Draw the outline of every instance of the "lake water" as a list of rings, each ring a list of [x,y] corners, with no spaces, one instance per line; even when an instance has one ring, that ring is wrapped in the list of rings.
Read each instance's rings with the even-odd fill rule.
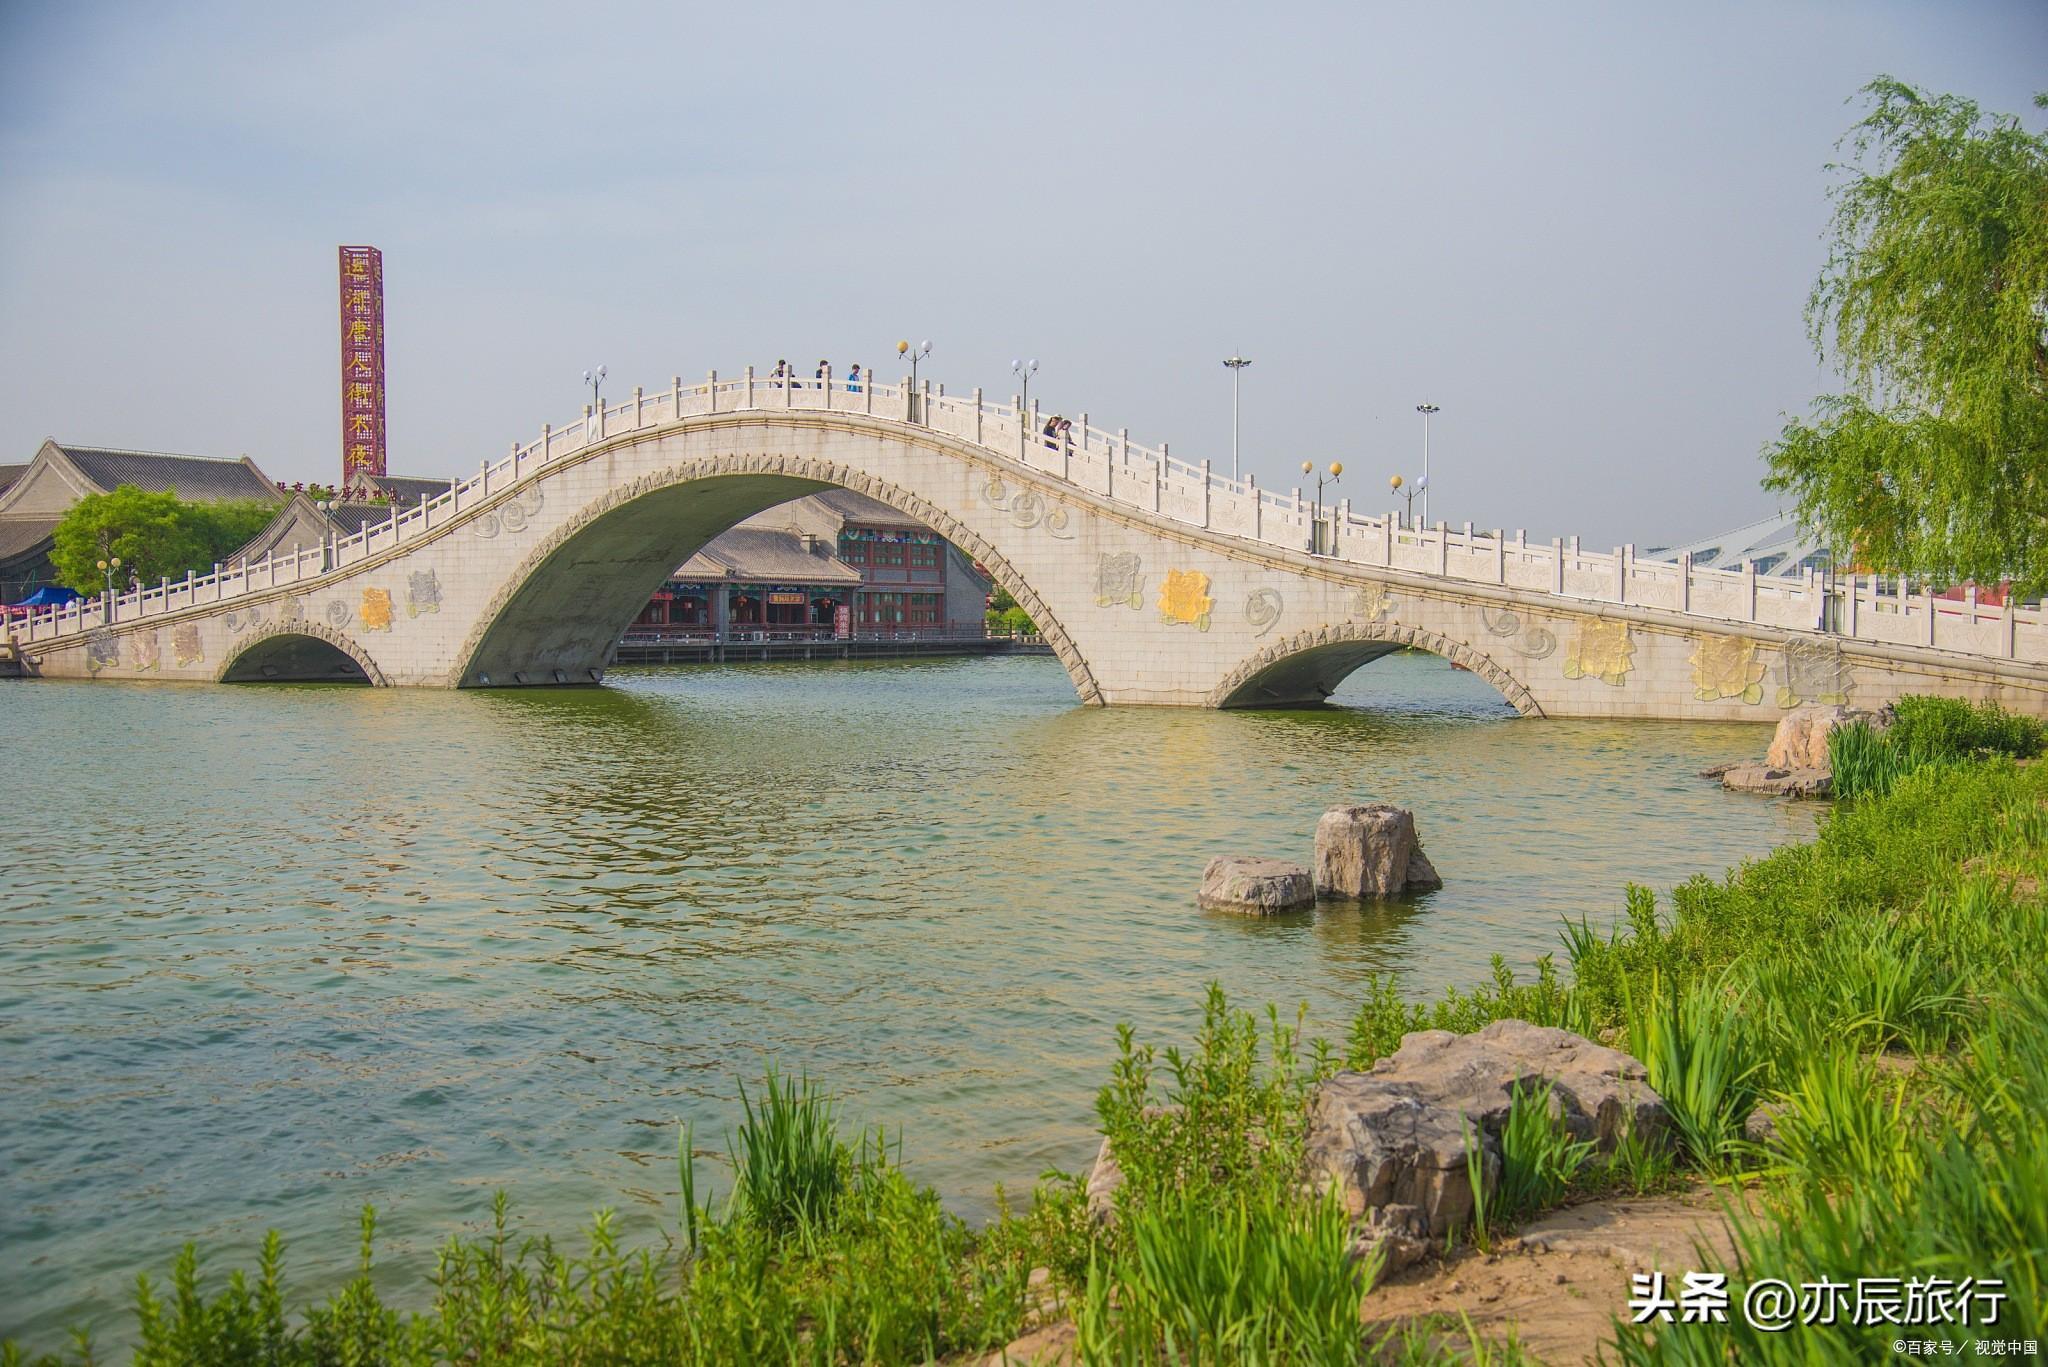
[[[616,1205],[630,1235],[673,1222],[677,1121],[695,1120],[700,1147],[721,1150],[742,1077],[773,1061],[843,1096],[847,1117],[901,1127],[908,1164],[969,1217],[987,1213],[994,1183],[1023,1191],[1046,1166],[1081,1167],[1093,1155],[1092,1106],[1125,1019],[1159,1043],[1185,1041],[1212,978],[1244,1005],[1308,1003],[1312,1030],[1339,1038],[1367,975],[1395,971],[1418,997],[1482,978],[1495,952],[1523,968],[1555,946],[1561,917],[1613,922],[1629,879],[1663,888],[1810,832],[1810,810],[1726,794],[1694,776],[1708,762],[1762,751],[1763,727],[1519,720],[1483,682],[1432,657],[1402,654],[1360,670],[1329,710],[1281,713],[1082,709],[1049,657],[618,672],[601,691],[473,692],[40,683],[0,685],[0,737],[12,778],[0,855],[0,1332],[48,1349],[74,1323],[124,1343],[132,1283],[190,1239],[240,1263],[270,1226],[285,1231],[294,1293],[324,1292],[352,1266],[357,1208],[378,1205],[382,1270],[396,1286],[453,1230],[478,1227],[502,1186],[529,1227],[572,1234],[598,1205]],[[1446,889],[1391,909],[1333,907],[1265,922],[1199,912],[1192,899],[1204,861],[1220,851],[1308,858],[1316,816],[1334,802],[1379,799],[1411,807]]]

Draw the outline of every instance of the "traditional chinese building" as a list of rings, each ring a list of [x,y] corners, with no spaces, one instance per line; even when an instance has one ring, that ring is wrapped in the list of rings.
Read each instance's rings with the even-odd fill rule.
[[[631,627],[634,635],[802,634],[819,636],[979,634],[984,628],[989,583],[966,556],[925,525],[876,500],[846,490],[829,490],[766,510],[715,539],[678,569]]]
[[[0,602],[14,603],[55,580],[49,557],[57,524],[81,498],[129,484],[147,492],[170,492],[191,503],[244,500],[280,503],[287,497],[248,458],[226,459],[70,445],[49,439],[25,465],[0,467]]]

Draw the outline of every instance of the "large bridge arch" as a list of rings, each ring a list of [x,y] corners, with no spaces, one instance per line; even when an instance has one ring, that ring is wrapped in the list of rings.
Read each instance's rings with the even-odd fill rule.
[[[1103,702],[1092,672],[1054,610],[999,550],[948,512],[924,498],[839,462],[774,453],[740,453],[686,460],[610,489],[540,541],[511,572],[477,618],[446,682],[458,687],[597,682],[608,650],[666,576],[715,537],[754,514],[829,487],[846,488],[884,502],[930,527],[981,564],[1034,620],[1085,705]]]
[[[1402,648],[1425,649],[1467,669],[1491,684],[1523,717],[1542,717],[1543,711],[1526,686],[1491,657],[1464,644],[1419,627],[1385,622],[1335,624],[1293,634],[1263,649],[1230,670],[1205,701],[1212,708],[1282,706],[1326,699],[1346,677],[1370,662]]]

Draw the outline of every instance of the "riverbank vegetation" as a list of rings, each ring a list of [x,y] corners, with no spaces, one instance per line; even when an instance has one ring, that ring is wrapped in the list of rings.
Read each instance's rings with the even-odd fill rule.
[[[1961,700],[1928,696],[1909,696],[1896,703],[1892,724],[1881,730],[1862,720],[1836,729],[1827,735],[1833,795],[1844,798],[1882,796],[1903,775],[1925,767],[1954,765],[1992,756],[2028,758],[2039,757],[2048,738],[2048,726],[2033,718],[2004,712],[1996,704],[1974,705]]]
[[[1378,1254],[1356,1258],[1342,1205],[1298,1186],[1312,1088],[1338,1067],[1368,1067],[1415,1028],[1469,1030],[1508,1016],[1564,1027],[1642,1058],[1681,1136],[1675,1153],[1632,1142],[1590,1163],[1534,1096],[1520,1099],[1506,1125],[1504,1179],[1468,1236],[1479,1245],[1557,1201],[1668,1185],[1679,1166],[1728,1191],[1737,1252],[1730,1283],[1940,1275],[2002,1280],[2006,1296],[1994,1329],[1923,1323],[1905,1332],[1943,1342],[2048,1336],[2048,769],[2021,764],[1972,739],[1969,760],[1925,765],[1826,815],[1815,840],[1674,889],[1665,907],[1645,888],[1628,888],[1613,932],[1580,919],[1528,978],[1497,962],[1493,982],[1416,1005],[1390,980],[1374,982],[1341,1043],[1306,1039],[1299,1019],[1233,1009],[1213,987],[1192,1046],[1159,1051],[1127,1031],[1097,1111],[1123,1177],[1112,1193],[1058,1173],[980,1231],[968,1228],[904,1170],[882,1132],[847,1132],[833,1103],[808,1080],[771,1077],[749,1095],[722,1163],[704,1164],[684,1131],[674,1231],[660,1247],[624,1249],[601,1213],[577,1248],[519,1232],[501,1196],[489,1234],[451,1239],[402,1311],[384,1303],[371,1281],[374,1217],[364,1212],[360,1273],[342,1289],[297,1310],[274,1234],[252,1272],[219,1277],[185,1249],[164,1286],[145,1277],[136,1294],[137,1363],[897,1363],[976,1360],[1046,1321],[1070,1322],[1072,1347],[1090,1363],[1523,1361],[1522,1351],[1446,1325],[1412,1325],[1367,1343],[1359,1313],[1380,1270]],[[1616,1328],[1613,1351],[1627,1362],[1876,1360],[1902,1326],[1836,1323],[1763,1333],[1730,1323]],[[1907,735],[1961,732],[1943,709],[1900,709]],[[91,1361],[85,1346],[35,1362]],[[716,1170],[724,1194],[702,1197]]]

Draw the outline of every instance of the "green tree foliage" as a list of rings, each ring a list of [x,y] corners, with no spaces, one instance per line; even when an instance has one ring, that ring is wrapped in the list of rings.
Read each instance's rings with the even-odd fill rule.
[[[52,559],[59,581],[88,595],[104,589],[106,579],[97,562],[117,557],[122,561],[116,587],[125,587],[130,574],[147,584],[164,577],[182,577],[188,570],[206,572],[252,538],[275,515],[275,507],[259,500],[201,503],[183,502],[172,492],[149,492],[125,484],[106,494],[88,495],[74,505],[55,529]]]
[[[1027,636],[1037,636],[1037,625],[1002,585],[996,584],[992,588],[986,616],[988,630],[994,633]]]
[[[1832,194],[1831,250],[1807,306],[1808,329],[1819,355],[1835,365],[1850,391],[1817,399],[1812,416],[1792,419],[1765,452],[1771,471],[1765,487],[1795,494],[1801,514],[1844,554],[1880,571],[1912,573],[1945,583],[2012,579],[2028,595],[2048,588],[2048,138],[2029,132],[2012,116],[1983,116],[1973,102],[1952,96],[1931,96],[1887,76],[1864,87],[1871,109],[1843,140],[1851,155]]]

